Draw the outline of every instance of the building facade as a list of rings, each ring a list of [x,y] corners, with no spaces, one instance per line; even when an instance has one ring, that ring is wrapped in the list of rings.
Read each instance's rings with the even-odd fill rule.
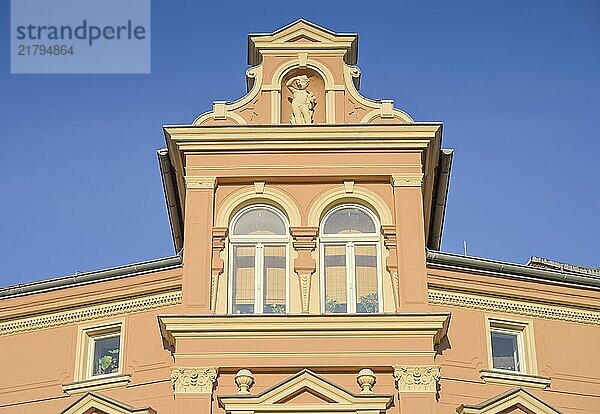
[[[212,110],[198,117],[192,124],[164,126],[167,147],[158,154],[174,243],[178,256],[0,289],[0,344],[5,372],[0,377],[0,409],[1,413],[135,414],[296,414],[303,413],[372,414],[395,413],[461,414],[556,413],[588,414],[600,412],[600,360],[595,351],[600,339],[600,271],[534,258],[527,266],[439,252],[453,151],[442,148],[442,123],[415,121],[388,100],[372,100],[359,95],[360,71],[357,65],[357,34],[336,34],[302,19],[270,34],[248,36],[247,95],[234,102],[215,101]]]

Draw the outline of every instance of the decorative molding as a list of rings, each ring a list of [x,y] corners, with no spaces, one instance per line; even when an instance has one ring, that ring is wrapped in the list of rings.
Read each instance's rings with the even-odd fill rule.
[[[137,408],[97,393],[89,392],[59,413],[61,414],[87,414],[92,413],[115,414],[158,414],[152,407],[141,407]]]
[[[43,329],[91,320],[97,319],[106,318],[180,304],[182,296],[181,291],[177,291],[151,295],[130,299],[110,302],[95,306],[84,306],[66,311],[60,312],[54,312],[33,317],[25,318],[18,318],[0,323],[0,336]]]
[[[480,377],[487,383],[496,383],[535,388],[544,389],[550,386],[551,382],[551,378],[547,377],[525,374],[517,372],[494,370],[480,370]]]
[[[211,272],[210,297],[210,309],[214,312],[216,308],[218,280],[224,270],[224,262],[221,257],[221,253],[225,247],[225,242],[228,232],[228,227],[213,227],[212,234],[212,249]]]
[[[193,393],[198,394],[212,394],[217,375],[217,368],[173,368],[171,371],[171,380],[175,394],[189,394]]]
[[[263,194],[264,192],[265,184],[267,184],[263,181],[256,181],[255,183],[254,181],[255,193],[258,194]]]
[[[345,191],[347,194],[350,194],[354,192],[354,188],[355,182],[353,181],[344,181],[344,185]]]
[[[539,414],[560,414],[560,412],[543,401],[522,388],[515,388],[498,395],[476,405],[461,405],[455,410],[459,414],[491,414],[515,412],[515,408],[519,412],[528,412]]]
[[[364,338],[379,338],[383,336],[388,339],[420,336],[431,338],[432,347],[437,344],[446,333],[451,313],[418,313],[412,314],[404,313],[402,314],[363,314],[359,315],[343,314],[315,315],[158,315],[159,323],[162,336],[171,346],[176,347],[176,338],[229,339],[245,339],[312,338],[330,338],[341,337]],[[266,349],[246,351],[250,353],[261,354]],[[323,354],[336,352],[329,350],[324,350]],[[219,354],[219,349],[213,351]],[[274,355],[278,351],[271,351]]]
[[[73,382],[62,385],[63,392],[67,393],[69,395],[77,394],[109,388],[124,387],[131,381],[131,375],[126,374],[122,375],[118,375],[100,376],[80,381]]]
[[[510,300],[480,295],[463,293],[436,289],[429,289],[428,294],[430,304],[443,305],[497,312],[540,318],[566,321],[592,325],[600,325],[600,312],[590,310],[543,304],[541,303]]]
[[[396,225],[381,225],[381,233],[384,239],[384,246],[388,249],[389,253],[388,257],[386,259],[386,269],[389,273],[392,281],[393,293],[396,309],[396,310],[400,310],[399,293],[399,275],[398,271]]]
[[[370,414],[384,414],[392,405],[394,399],[392,395],[377,395],[370,393],[355,394],[330,381],[306,369],[293,376],[255,395],[244,395],[222,396],[217,397],[219,405],[227,414],[270,413],[287,413],[291,414],[304,413]],[[302,401],[296,401],[295,398],[306,393],[313,396],[310,402]]]
[[[234,381],[238,389],[237,395],[250,395],[250,389],[254,383],[254,377],[251,371],[247,369],[242,369],[237,372],[234,378]]]
[[[422,173],[418,174],[400,174],[396,175],[396,174],[391,175],[390,183],[394,187],[421,187],[423,182],[424,175]]]
[[[395,366],[393,375],[396,381],[397,387],[400,393],[411,392],[420,392],[433,393],[437,392],[437,384],[440,378],[440,366]]]
[[[302,313],[308,313],[309,309],[310,289],[312,276],[316,271],[316,260],[311,256],[317,244],[318,227],[290,227],[290,231],[292,238],[292,244],[294,248],[298,253],[298,257],[294,260],[294,270],[298,276],[300,285]]]
[[[212,176],[184,176],[186,190],[187,189],[216,189],[216,177]]]
[[[371,369],[366,368],[361,370],[360,370],[356,378],[358,384],[361,389],[361,394],[373,395],[373,388],[376,382],[376,377],[374,373]]]

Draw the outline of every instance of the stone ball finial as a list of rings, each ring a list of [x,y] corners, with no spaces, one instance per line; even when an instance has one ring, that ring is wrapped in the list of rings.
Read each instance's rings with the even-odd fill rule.
[[[253,375],[251,371],[247,369],[240,369],[234,378],[235,383],[238,388],[237,394],[246,395],[250,394],[250,389],[254,383],[254,379]]]
[[[367,368],[360,370],[356,378],[358,384],[361,388],[361,394],[373,394],[373,387],[376,382],[376,377],[374,373],[371,369]]]

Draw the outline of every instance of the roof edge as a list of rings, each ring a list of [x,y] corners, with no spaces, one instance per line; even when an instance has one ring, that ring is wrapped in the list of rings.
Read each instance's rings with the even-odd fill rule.
[[[441,252],[442,251],[427,250],[427,263],[489,272],[509,276],[538,281],[545,281],[573,285],[580,287],[600,289],[600,278],[591,277],[563,271],[543,270],[539,268],[533,268],[525,265],[499,261],[484,258]]]
[[[38,281],[29,283],[21,284],[0,288],[0,300],[61,289],[69,287],[73,287],[98,282],[133,276],[154,271],[165,270],[181,266],[182,260],[180,255],[167,257],[110,268],[88,272],[76,273],[72,275]]]

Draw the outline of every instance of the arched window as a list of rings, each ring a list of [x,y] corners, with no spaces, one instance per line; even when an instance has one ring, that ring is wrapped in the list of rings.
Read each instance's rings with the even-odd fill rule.
[[[268,313],[286,313],[288,300],[288,264],[289,226],[284,215],[273,207],[266,205],[254,205],[241,210],[233,219],[230,226],[229,270],[229,312],[235,314]]]
[[[379,225],[377,219],[370,211],[360,205],[342,205],[333,209],[326,214],[321,222],[320,237],[322,312],[327,313],[377,313],[382,311],[381,294],[380,244]]]

